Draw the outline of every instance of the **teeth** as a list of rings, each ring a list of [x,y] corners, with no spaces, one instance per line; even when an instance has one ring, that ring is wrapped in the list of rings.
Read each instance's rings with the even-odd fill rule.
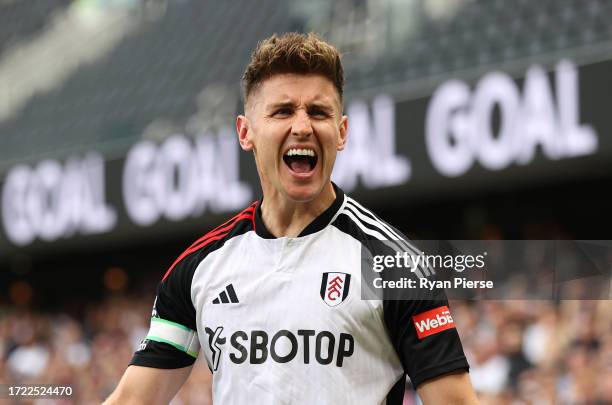
[[[292,148],[285,154],[288,156],[308,156],[315,157],[315,153],[314,150],[308,149],[302,149]]]

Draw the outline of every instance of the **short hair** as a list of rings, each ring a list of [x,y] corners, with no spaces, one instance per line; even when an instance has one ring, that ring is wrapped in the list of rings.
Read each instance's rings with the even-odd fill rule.
[[[320,74],[332,82],[338,93],[341,104],[342,103],[344,80],[344,76],[340,53],[336,48],[323,40],[316,34],[311,32],[307,34],[293,33],[286,33],[279,36],[275,34],[259,42],[251,57],[250,63],[246,67],[242,80],[245,104],[252,92],[267,79],[277,74],[289,73],[306,74]]]

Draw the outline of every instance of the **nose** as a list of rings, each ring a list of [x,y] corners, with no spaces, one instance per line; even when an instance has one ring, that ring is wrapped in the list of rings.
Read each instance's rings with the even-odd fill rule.
[[[312,135],[313,132],[311,120],[307,112],[302,109],[298,109],[295,115],[295,117],[292,123],[291,132],[292,135],[306,137]]]

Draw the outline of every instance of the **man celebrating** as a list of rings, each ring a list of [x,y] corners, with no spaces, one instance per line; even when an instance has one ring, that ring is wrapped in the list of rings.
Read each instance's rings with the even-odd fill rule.
[[[314,35],[288,34],[268,38],[258,45],[244,74],[245,115],[237,116],[236,125],[241,148],[254,154],[264,198],[195,242],[173,262],[159,285],[149,332],[108,403],[168,403],[185,381],[200,350],[213,374],[213,400],[219,404],[332,404],[402,404],[407,373],[425,404],[477,404],[467,373],[468,366],[445,299],[429,300],[361,300],[361,263],[363,250],[375,255],[373,240],[392,240],[405,243],[397,232],[330,182],[336,154],[346,146],[348,122],[343,113],[343,70],[337,50]],[[446,319],[444,326],[421,331],[416,323],[437,317]]]

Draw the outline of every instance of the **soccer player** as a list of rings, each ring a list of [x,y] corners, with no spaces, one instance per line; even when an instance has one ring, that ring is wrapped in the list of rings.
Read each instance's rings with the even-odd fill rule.
[[[187,378],[198,353],[206,359],[213,376],[212,395],[216,404],[402,404],[407,373],[425,404],[477,404],[467,372],[469,368],[445,298],[434,300],[366,300],[361,298],[361,256],[364,249],[374,249],[371,240],[401,240],[397,231],[347,195],[330,180],[337,153],[346,146],[349,121],[343,113],[343,70],[337,50],[313,34],[287,34],[263,40],[254,52],[243,76],[245,114],[237,117],[236,124],[240,147],[254,155],[264,197],[195,242],[175,260],[162,278],[154,304],[150,330],[107,404],[168,404]]]

